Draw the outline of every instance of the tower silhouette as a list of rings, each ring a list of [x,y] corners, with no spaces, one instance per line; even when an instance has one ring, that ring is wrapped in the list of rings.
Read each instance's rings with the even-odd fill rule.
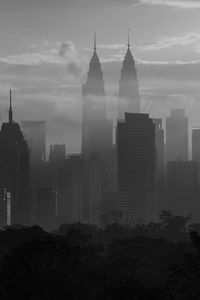
[[[21,131],[19,124],[13,121],[12,100],[12,92],[10,89],[10,105],[8,113],[9,115],[9,123],[3,123],[1,128],[0,135],[0,205],[0,225],[10,225],[14,224],[29,225],[29,219],[30,215],[29,206],[30,205],[29,200],[29,153],[27,144]]]
[[[97,53],[96,36],[96,32],[94,35],[94,48],[92,57],[89,66],[89,70],[87,74],[87,80],[83,87],[82,91],[83,95],[82,116],[82,154],[87,155],[93,152],[97,152],[111,147],[112,141],[112,122],[106,120],[106,107],[105,90],[103,77],[103,73],[101,68],[101,64]]]
[[[157,214],[156,191],[156,146],[155,125],[152,119],[150,119],[148,114],[139,114],[125,113],[125,121],[121,122],[121,121],[118,122],[116,131],[117,135],[117,172],[118,180],[119,202],[119,208],[126,217],[133,217],[137,222],[141,219],[146,222],[154,221]]]
[[[118,119],[124,119],[125,117],[125,112],[132,113],[140,113],[140,99],[138,83],[137,74],[137,70],[136,70],[134,58],[131,51],[130,41],[129,34],[129,29],[128,32],[128,38],[127,51],[123,61],[123,63],[121,71],[121,77],[119,82],[118,115]]]
[[[88,213],[84,213],[85,217],[87,215],[89,220],[93,222],[97,221],[102,213],[103,202],[104,200],[104,195],[108,193],[108,189],[103,182],[103,177],[106,177],[107,168],[106,167],[109,163],[110,151],[113,151],[113,126],[111,121],[106,119],[106,101],[103,74],[100,61],[97,53],[96,34],[94,34],[94,45],[93,54],[89,66],[89,70],[87,76],[87,80],[83,88],[83,104],[82,127],[82,152],[83,156],[86,160],[85,169],[86,167],[86,175],[85,177],[86,181],[84,185],[85,191],[84,202],[84,206],[87,207]]]

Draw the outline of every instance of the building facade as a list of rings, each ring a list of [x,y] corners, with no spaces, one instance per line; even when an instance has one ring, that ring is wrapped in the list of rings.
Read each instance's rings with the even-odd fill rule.
[[[171,111],[171,115],[166,120],[166,162],[179,160],[184,161],[188,161],[188,118],[186,117],[184,109],[174,109],[172,110]]]
[[[45,121],[20,121],[22,131],[27,141],[29,150],[30,158],[30,172],[31,194],[31,223],[36,225],[38,219],[37,214],[38,192],[41,183],[39,181],[40,176],[42,167],[46,160],[46,126]]]
[[[164,207],[165,191],[165,157],[164,130],[162,124],[162,119],[153,119],[153,123],[155,124],[156,144],[156,191],[158,206],[159,211],[162,211]]]
[[[155,125],[147,114],[137,114],[125,113],[125,122],[118,122],[117,129],[117,166],[118,180],[119,202],[119,209],[126,216],[134,218],[137,223],[140,220],[147,222],[155,220],[157,213],[156,188],[156,146]]]
[[[39,188],[38,191],[38,206],[37,204],[38,210],[38,225],[42,227],[43,229],[47,231],[51,231],[56,229],[57,221],[57,193],[56,189],[47,187],[49,188]]]
[[[167,169],[167,204],[166,209],[170,210],[173,215],[177,215],[186,216],[190,214],[192,215],[193,221],[197,221],[199,214],[199,203],[198,170],[198,166],[197,162],[192,162],[176,161],[174,162],[168,162]]]
[[[192,129],[192,160],[197,162],[200,163],[200,128],[196,128]]]

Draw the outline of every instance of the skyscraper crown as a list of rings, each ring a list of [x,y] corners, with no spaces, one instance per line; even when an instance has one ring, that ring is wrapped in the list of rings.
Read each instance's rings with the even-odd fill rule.
[[[101,81],[101,88],[103,92],[102,92],[104,95],[104,89],[103,84],[104,86],[103,79],[103,74],[101,69],[101,65],[96,49],[96,33],[94,33],[94,49],[92,57],[89,65],[89,69],[87,79],[87,85],[88,83],[91,87],[91,84],[94,88],[94,83],[98,84],[99,85]],[[91,94],[95,94],[97,93],[93,93]],[[98,93],[99,95],[99,92]]]
[[[131,51],[130,41],[129,32],[129,28],[128,30],[128,38],[127,51],[125,55],[123,63],[123,67],[126,68],[126,66],[132,64],[130,65],[135,66],[134,58]]]
[[[100,61],[96,50],[97,49],[96,42],[96,33],[94,33],[94,48],[93,48],[94,50],[93,55],[90,62],[90,69],[94,69],[98,70],[96,69],[101,69]]]

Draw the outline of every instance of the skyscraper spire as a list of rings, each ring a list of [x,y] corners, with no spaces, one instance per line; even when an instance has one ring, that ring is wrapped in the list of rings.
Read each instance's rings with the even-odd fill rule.
[[[94,51],[90,62],[90,67],[88,68],[93,69],[94,69],[95,73],[98,72],[96,71],[101,69],[99,58],[97,54],[96,48],[97,50],[96,36],[96,32],[94,32],[94,48],[93,46]]]
[[[12,91],[10,88],[10,100],[9,115],[9,123],[12,124],[13,122],[13,118],[12,103]]]
[[[94,51],[96,51],[96,32],[94,32]]]
[[[128,27],[128,46],[127,44],[128,48],[130,48],[130,39],[129,35],[130,29]]]

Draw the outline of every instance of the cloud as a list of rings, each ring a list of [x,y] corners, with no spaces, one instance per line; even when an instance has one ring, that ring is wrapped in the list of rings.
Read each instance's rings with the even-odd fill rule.
[[[59,51],[59,55],[64,63],[66,63],[66,70],[67,74],[70,74],[76,78],[80,78],[83,72],[83,69],[81,65],[81,56],[76,49],[75,44],[71,41],[67,41],[69,42],[62,43],[60,46]]]
[[[98,45],[97,46],[98,49],[107,50],[122,50],[128,46],[124,44],[100,44]]]
[[[154,43],[152,44],[139,47],[139,51],[158,51],[164,49],[171,48],[175,46],[193,46],[193,47],[195,50],[200,43],[200,33],[194,33],[190,32],[192,33],[187,33],[181,36],[171,36],[169,37],[165,36],[161,36],[157,37]]]
[[[47,41],[43,41],[40,45],[36,45],[34,44],[35,51],[33,52],[14,55],[10,55],[10,56],[4,58],[0,57],[0,62],[9,63],[7,64],[23,65],[32,66],[47,63],[52,64],[50,63],[57,64],[63,64],[63,61],[68,62],[80,61],[80,55],[77,50],[75,45],[72,41],[68,41],[63,43],[56,42],[52,43],[50,43]]]
[[[181,8],[185,9],[189,8],[188,9],[200,8],[200,1],[198,0],[140,0],[140,4],[149,5],[157,5],[168,6]]]
[[[58,6],[68,9],[75,7],[75,8],[79,6],[83,8],[85,7],[116,6],[131,6],[144,5],[165,6],[177,8],[189,9],[200,8],[199,0],[55,0],[1,0],[1,11],[12,11],[16,12],[18,10],[22,11],[25,10],[39,10],[43,9],[46,10],[49,8],[57,8]]]
[[[77,52],[75,44],[71,41],[69,39],[69,41],[62,43],[58,46],[60,46],[59,49],[59,55],[60,57],[69,59],[69,58],[74,60],[77,59],[78,55],[78,50]]]
[[[68,63],[67,66],[67,72],[76,77],[77,78],[79,77],[80,78],[83,73],[83,69],[75,62],[70,62],[72,63]]]
[[[35,76],[34,80],[40,85],[46,81],[54,80],[54,79],[62,81],[63,78],[65,82],[69,81],[72,82],[78,80],[79,82],[83,72],[85,59],[83,55],[77,50],[75,45],[72,41],[68,41],[63,43],[58,42],[50,43],[48,41],[44,41],[39,45],[34,45],[34,52],[12,55],[5,57],[0,57],[0,77],[1,75],[1,69],[6,69],[6,74],[9,75],[10,79],[17,78],[17,81],[20,80],[20,75],[22,74],[28,77],[23,79],[30,82],[32,77]],[[41,84],[40,83],[41,78],[40,74],[42,75],[42,79]],[[46,77],[44,76],[46,73]]]

